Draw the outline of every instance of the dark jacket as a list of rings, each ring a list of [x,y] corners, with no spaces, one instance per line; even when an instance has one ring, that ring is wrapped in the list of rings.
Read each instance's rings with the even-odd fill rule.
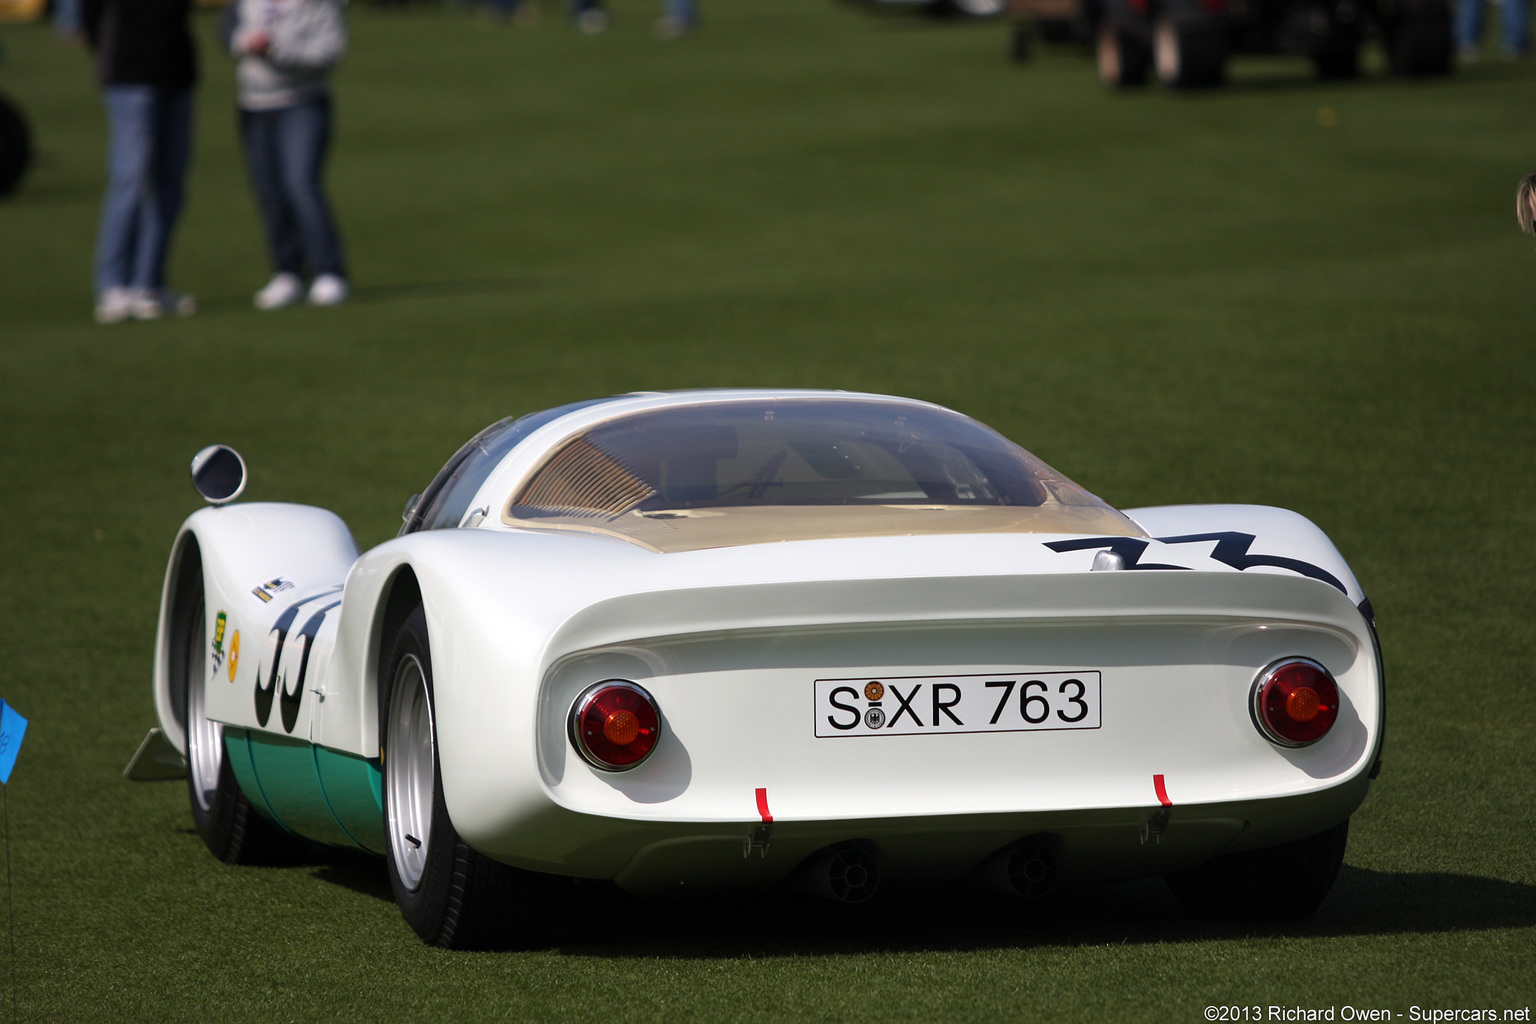
[[[191,88],[197,77],[196,55],[189,25],[191,0],[82,0],[82,23],[97,60],[98,76],[102,85],[149,85],[168,90]]]

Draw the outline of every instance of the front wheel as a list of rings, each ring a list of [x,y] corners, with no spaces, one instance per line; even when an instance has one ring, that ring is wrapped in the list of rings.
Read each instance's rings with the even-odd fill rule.
[[[233,864],[287,864],[301,857],[307,845],[259,814],[240,788],[229,763],[222,725],[206,717],[205,690],[208,679],[205,607],[201,592],[186,608],[183,617],[175,624],[180,653],[176,667],[181,675],[183,727],[185,737],[189,804],[196,827],[208,850],[221,861]]]
[[[1166,880],[1177,899],[1194,915],[1236,921],[1278,921],[1311,918],[1334,882],[1342,864],[1348,836],[1348,819],[1330,829],[1314,836],[1273,847],[1221,855],[1201,865],[1167,875]]]
[[[435,946],[461,949],[523,947],[537,944],[549,929],[553,878],[503,865],[479,854],[464,842],[449,819],[443,794],[429,642],[423,610],[418,605],[399,628],[388,665],[383,713],[383,813],[388,871],[395,898],[404,918],[422,939]]]

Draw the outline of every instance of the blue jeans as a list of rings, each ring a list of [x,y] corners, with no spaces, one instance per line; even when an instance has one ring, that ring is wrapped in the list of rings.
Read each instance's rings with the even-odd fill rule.
[[[183,205],[185,176],[191,153],[192,101],[190,90],[168,91],[145,85],[110,85],[103,90],[109,125],[108,180],[103,201],[95,261],[95,286],[98,293],[112,287],[160,288],[166,284],[164,271],[171,235]]]
[[[1499,0],[1500,17],[1502,30],[1501,49],[1505,54],[1513,55],[1525,52],[1529,46],[1528,30],[1529,0]],[[1458,44],[1464,48],[1479,48],[1483,32],[1485,0],[1458,0],[1456,19],[1456,32]]]
[[[330,274],[346,277],[341,241],[322,184],[323,167],[329,146],[331,123],[331,102],[328,94],[273,111],[239,111],[239,124],[251,181],[266,234],[272,265],[276,271],[303,276]]]

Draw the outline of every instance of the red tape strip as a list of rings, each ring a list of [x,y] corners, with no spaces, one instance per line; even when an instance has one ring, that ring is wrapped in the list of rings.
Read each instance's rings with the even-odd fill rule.
[[[771,823],[773,819],[768,807],[767,794],[766,788],[756,788],[756,802],[758,811],[761,816],[761,820],[765,823]]]
[[[1172,803],[1168,796],[1164,781],[1164,776],[1156,773],[1153,777],[1154,788],[1161,805],[1165,807],[1171,807]]]

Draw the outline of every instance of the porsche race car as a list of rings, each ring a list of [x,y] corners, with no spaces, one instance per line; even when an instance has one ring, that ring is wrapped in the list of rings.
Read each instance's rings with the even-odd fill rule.
[[[405,510],[400,536],[363,553],[334,513],[302,505],[240,502],[247,469],[234,449],[210,445],[193,460],[194,483],[210,502],[180,527],[164,578],[153,689],[163,739],[184,758],[192,816],[210,852],[229,863],[271,861],[300,841],[358,848],[381,857],[404,918],[425,941],[454,948],[536,944],[573,880],[607,880],[635,894],[791,885],[850,902],[918,885],[969,883],[1031,897],[1064,886],[1163,874],[1193,912],[1249,918],[1306,917],[1319,905],[1341,866],[1349,822],[1379,764],[1384,714],[1381,660],[1369,603],[1336,547],[1305,517],[1275,508],[1221,504],[1116,510],[974,419],[922,401],[835,391],[715,390],[619,395],[498,421],[463,446]]]

